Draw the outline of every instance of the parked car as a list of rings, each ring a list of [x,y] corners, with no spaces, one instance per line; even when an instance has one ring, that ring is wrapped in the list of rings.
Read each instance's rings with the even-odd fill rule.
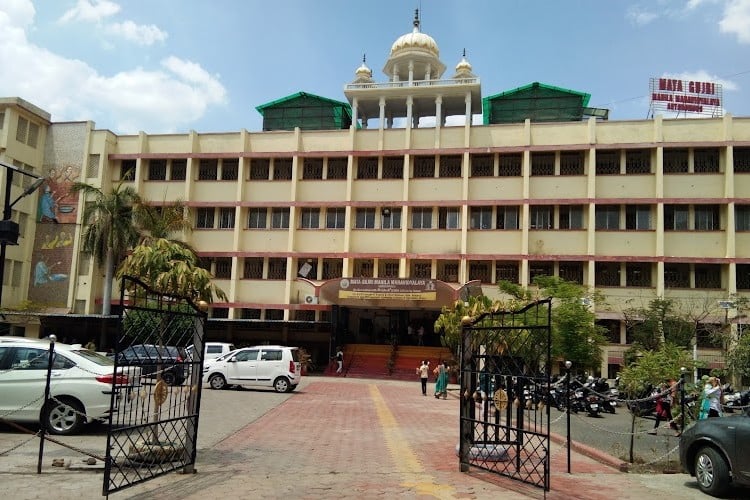
[[[174,346],[158,346],[150,344],[136,344],[128,347],[116,354],[118,366],[139,366],[143,376],[154,379],[159,372],[166,385],[181,385],[187,377],[187,371],[185,365],[186,355],[185,350]]]
[[[716,496],[723,496],[733,485],[750,486],[750,425],[750,409],[742,414],[723,417],[699,420],[693,425],[685,429],[681,436],[679,445],[681,466],[692,476],[696,477],[699,487],[704,493]]]
[[[108,418],[111,404],[112,390],[116,392],[115,403],[125,404],[121,395],[126,387],[136,385],[141,373],[137,368],[122,368],[116,376],[112,359],[80,347],[59,343],[55,343],[50,388],[50,401],[45,406],[44,399],[49,359],[49,341],[38,339],[34,341],[23,339],[18,341],[4,341],[0,343],[0,417],[11,421],[37,422],[45,426],[50,433],[65,435],[77,433],[85,423]]]
[[[204,361],[217,358],[236,349],[233,343],[213,342],[205,342],[204,351]],[[189,359],[192,359],[192,355],[194,350],[194,345],[189,345],[186,349],[187,354]]]
[[[295,390],[301,379],[301,368],[298,348],[282,346],[255,346],[236,350],[204,366],[203,382],[208,384],[213,389],[224,389],[232,385],[260,387],[271,387],[278,392],[290,392]]]

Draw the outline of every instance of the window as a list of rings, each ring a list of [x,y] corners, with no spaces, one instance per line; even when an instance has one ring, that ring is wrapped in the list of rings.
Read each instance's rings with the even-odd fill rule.
[[[5,116],[5,112],[4,111],[0,111],[0,129],[1,131],[4,127]]]
[[[519,277],[519,263],[515,261],[496,261],[495,267],[496,269],[496,282],[507,281],[516,284],[520,284]]]
[[[440,160],[439,177],[444,178],[456,178],[461,177],[461,167],[462,157],[458,155],[453,155],[449,156],[441,156]]]
[[[284,317],[284,309],[265,309],[265,319],[268,321],[283,321]]]
[[[721,264],[695,264],[695,288],[706,289],[718,289],[722,288],[721,277]]]
[[[427,279],[431,278],[431,261],[416,260],[411,262],[411,278],[422,278]]]
[[[373,229],[375,226],[375,208],[356,208],[355,225],[355,229]]]
[[[694,209],[695,215],[695,230],[700,230],[713,231],[720,230],[720,226],[719,205],[696,205]]]
[[[199,165],[198,180],[204,181],[209,180],[216,180],[218,177],[218,159],[201,159]]]
[[[665,231],[676,230],[688,230],[689,212],[688,205],[665,205],[664,208]]]
[[[297,275],[306,278],[313,279],[317,279],[318,275],[318,263],[317,259],[298,259],[298,268]]]
[[[229,314],[229,308],[225,307],[211,307],[211,311],[210,316],[212,318],[228,318]]]
[[[343,259],[329,259],[323,258],[323,270],[322,279],[332,279],[341,278],[343,275]]]
[[[398,156],[396,157],[383,157],[383,166],[382,179],[403,179],[404,161],[404,156]]]
[[[583,229],[583,205],[563,205],[559,207],[559,229]]]
[[[440,207],[438,210],[438,229],[460,229],[460,208],[456,207]]]
[[[29,127],[27,141],[27,145],[33,148],[37,147],[39,132],[39,125],[33,122],[29,122]]]
[[[196,228],[203,229],[214,229],[214,208],[199,207],[196,211]]]
[[[664,284],[666,288],[690,288],[690,271],[689,264],[673,263],[665,263],[664,268]]]
[[[270,172],[270,160],[266,158],[255,158],[250,160],[250,180],[268,180]]]
[[[101,155],[97,154],[89,154],[88,159],[87,166],[85,175],[87,178],[98,177],[99,167]]]
[[[153,159],[148,161],[148,174],[149,180],[156,181],[161,181],[166,180],[166,173],[167,163],[165,159]]]
[[[292,180],[292,158],[275,158],[273,166],[273,180]]]
[[[323,179],[323,158],[304,158],[303,163],[303,179],[307,180],[314,179]]]
[[[381,229],[401,229],[401,216],[402,212],[401,208],[392,208],[386,207],[381,210]]]
[[[243,272],[243,279],[263,279],[263,258],[259,257],[248,257],[244,259]]]
[[[432,208],[414,207],[411,214],[412,216],[412,229],[432,229]]]
[[[610,287],[620,287],[620,264],[612,262],[595,262],[595,286]]]
[[[651,221],[650,206],[646,205],[628,205],[625,207],[626,213],[626,230],[651,230]]]
[[[531,152],[531,176],[550,176],[554,175],[555,163],[555,153],[537,153]]]
[[[502,177],[507,177],[522,176],[522,167],[523,157],[521,153],[516,154],[499,155],[499,168],[498,175]]]
[[[663,171],[665,174],[678,173],[688,173],[688,162],[689,158],[687,149],[663,149]]]
[[[178,181],[183,181],[186,179],[187,163],[187,159],[174,159],[171,163],[171,169],[170,176],[171,180]]]
[[[492,177],[494,168],[492,155],[470,155],[471,169],[471,177]]]
[[[596,150],[596,169],[595,171],[597,175],[614,175],[620,173],[619,151],[602,151]]]
[[[374,268],[374,264],[373,260],[369,259],[355,259],[354,264],[354,276],[359,277],[373,277]]]
[[[345,180],[347,177],[347,165],[348,161],[347,158],[328,158],[327,179],[334,180]]]
[[[274,207],[272,210],[272,216],[271,227],[274,229],[289,229],[289,208],[283,207]]]
[[[136,164],[136,160],[122,160],[120,167],[120,179],[124,181],[134,181],[135,177]]]
[[[736,274],[737,290],[750,290],[750,264],[736,264]]]
[[[620,344],[620,322],[621,321],[617,320],[600,319],[595,322],[597,326],[603,327],[606,331],[605,335],[609,342],[615,344]],[[619,365],[613,365],[617,367],[617,371],[621,371]],[[614,376],[609,378],[615,378],[617,375]]]
[[[357,179],[377,179],[378,175],[378,159],[374,157],[359,157],[357,163]]]
[[[626,265],[626,287],[652,287],[651,272],[651,264],[649,263],[628,262]]]
[[[19,116],[17,123],[16,140],[21,143],[25,144],[27,136],[28,128],[28,121],[26,118]]]
[[[399,260],[381,260],[379,264],[379,276],[389,278],[397,278],[399,275]]]
[[[595,222],[597,230],[619,230],[619,205],[597,205],[595,209]]]
[[[227,181],[233,181],[238,179],[239,159],[234,158],[230,159],[223,159],[222,162],[221,179]]]
[[[738,231],[750,231],[750,205],[735,205],[735,229]]]
[[[497,210],[496,229],[515,230],[519,229],[519,206],[498,206]]]
[[[651,173],[650,156],[650,150],[628,150],[625,152],[626,174],[647,174]]]
[[[326,211],[326,229],[345,229],[345,217],[346,209],[342,207],[338,207],[336,208],[328,208]]]
[[[583,284],[583,262],[559,262],[559,277],[567,281],[576,283]]]
[[[739,148],[735,147],[733,150],[734,172],[737,173],[750,173],[750,148]]]
[[[470,207],[470,229],[486,230],[492,228],[492,207]]]
[[[459,264],[455,261],[438,261],[438,265],[436,278],[443,281],[447,282],[456,283],[458,282],[458,274]]]
[[[469,263],[469,281],[474,280],[479,280],[483,283],[491,283],[490,263],[486,261],[473,261]]]
[[[718,148],[711,148],[707,149],[694,149],[694,173],[719,173],[719,162],[720,156]]]
[[[231,279],[232,257],[221,257],[215,259],[215,278],[220,279]]]
[[[248,229],[265,229],[267,226],[267,208],[250,208],[248,211]]]
[[[435,175],[435,156],[418,156],[414,158],[414,178],[433,178]]]
[[[554,262],[529,261],[529,283],[534,283],[534,278],[541,276],[554,276]]]
[[[268,280],[285,280],[287,272],[287,258],[268,258]]]
[[[234,228],[235,224],[235,207],[221,207],[219,214],[219,229],[229,229]]]
[[[300,229],[318,229],[319,227],[320,212],[319,208],[308,208],[301,208],[301,212]]]
[[[560,175],[584,175],[584,153],[581,151],[564,151],[560,153]]]
[[[539,230],[552,229],[552,206],[530,206],[530,223],[529,228]]]

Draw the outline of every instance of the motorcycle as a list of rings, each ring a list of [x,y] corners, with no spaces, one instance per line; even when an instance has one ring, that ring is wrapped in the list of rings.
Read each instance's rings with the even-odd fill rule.
[[[741,410],[746,409],[750,404],[750,389],[742,392],[738,391],[730,392],[724,396],[724,401],[723,406],[725,411],[729,413],[734,413],[735,410]]]

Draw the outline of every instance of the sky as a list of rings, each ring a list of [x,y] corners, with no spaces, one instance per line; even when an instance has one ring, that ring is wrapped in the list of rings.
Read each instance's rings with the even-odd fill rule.
[[[656,76],[721,83],[725,110],[735,116],[750,116],[750,0],[379,0],[375,2],[359,0],[0,0],[0,97],[21,97],[52,114],[52,122],[89,120],[118,134],[149,133],[219,132],[262,129],[262,118],[255,107],[300,91],[346,102],[342,87],[353,80],[364,55],[377,83],[388,81],[382,71],[394,40],[411,31],[414,8],[421,8],[421,30],[435,39],[449,78],[464,52],[480,81],[484,97],[536,82],[591,94],[590,106],[610,109],[610,121],[649,118],[649,80]]]

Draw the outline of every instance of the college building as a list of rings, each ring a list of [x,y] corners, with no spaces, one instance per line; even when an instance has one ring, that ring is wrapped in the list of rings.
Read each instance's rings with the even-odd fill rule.
[[[6,245],[2,300],[6,332],[36,336],[56,333],[60,339],[98,338],[102,300],[111,301],[116,313],[120,288],[115,285],[112,297],[102,297],[104,270],[81,249],[83,199],[67,190],[72,182],[82,181],[107,191],[121,182],[157,206],[181,199],[189,208],[194,227],[183,235],[229,298],[209,307],[208,340],[227,340],[239,345],[268,342],[304,346],[324,363],[336,345],[390,343],[440,345],[433,325],[442,307],[478,294],[501,299],[497,283],[504,279],[530,288],[535,275],[558,276],[602,292],[607,303],[591,305],[610,338],[602,360],[601,375],[614,376],[630,341],[622,312],[664,296],[695,312],[700,325],[725,325],[740,333],[747,321],[733,300],[750,294],[750,118],[723,113],[705,116],[617,121],[604,109],[589,107],[589,94],[539,82],[483,96],[480,80],[464,54],[452,69],[442,62],[437,44],[415,21],[413,30],[394,41],[378,81],[364,60],[343,88],[343,96],[324,97],[302,91],[259,106],[264,130],[120,135],[89,122],[53,122],[49,113],[18,97],[0,98],[0,160],[3,164],[2,183],[13,170],[5,205],[21,232],[16,245]],[[711,367],[723,366],[720,352],[705,335],[698,335],[698,356]],[[654,98],[692,103],[688,115],[702,104],[659,93]],[[44,185],[26,196],[36,177],[45,178]]]

